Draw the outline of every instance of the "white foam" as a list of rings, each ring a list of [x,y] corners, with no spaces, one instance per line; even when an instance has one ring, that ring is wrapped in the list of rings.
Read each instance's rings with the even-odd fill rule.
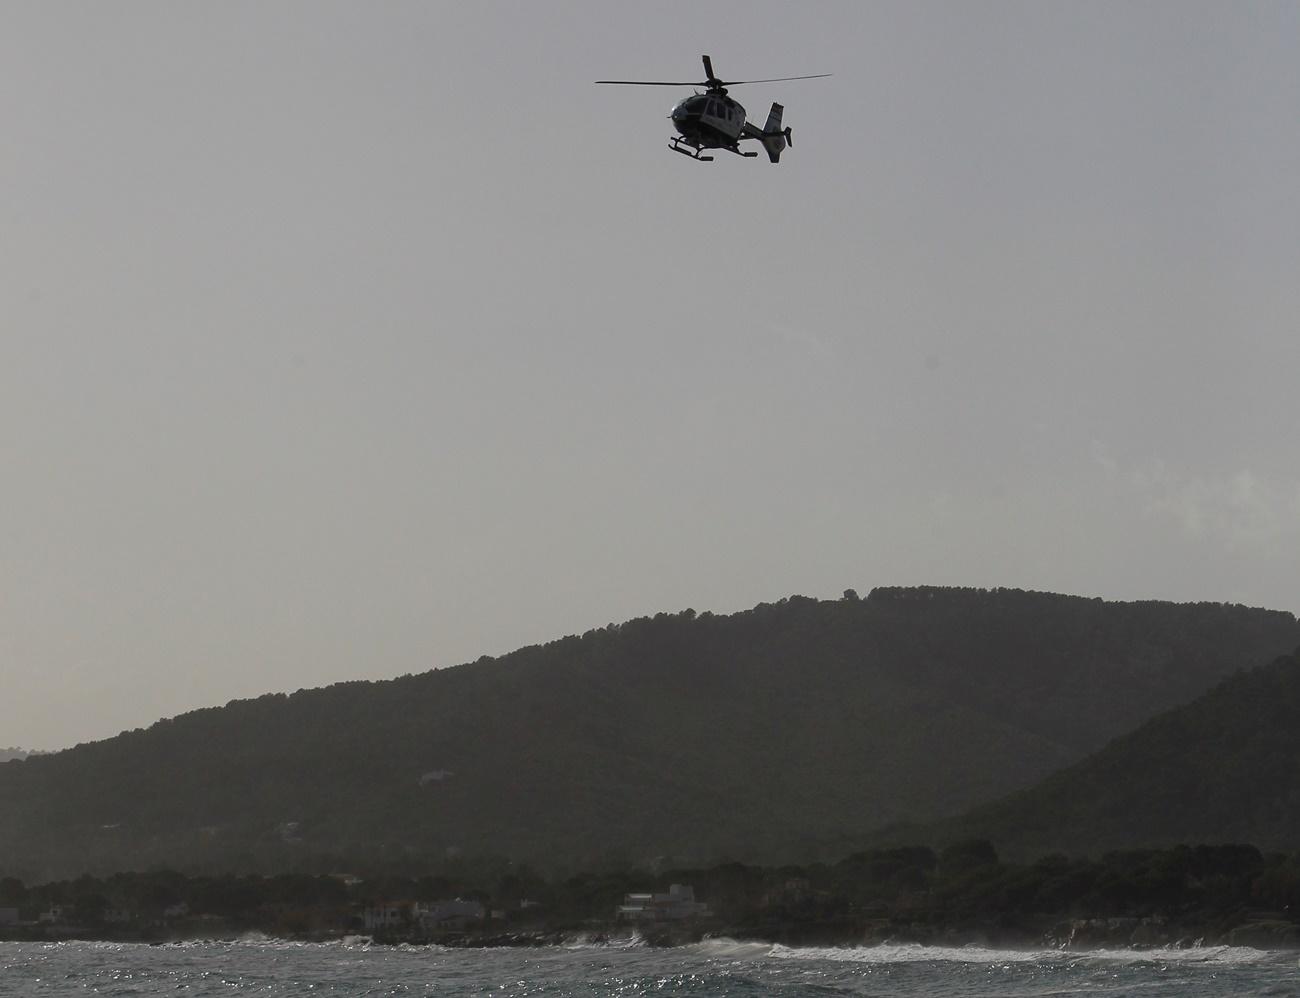
[[[977,946],[957,947],[929,946],[915,943],[899,944],[886,944],[870,946],[846,947],[793,948],[780,945],[773,946],[770,955],[776,958],[888,964],[928,962],[946,962],[984,964],[997,964],[1038,962],[1060,956],[1059,951],[1047,950],[1030,951],[997,949]]]
[[[702,956],[720,959],[756,959],[771,955],[774,948],[771,943],[740,940],[724,937],[716,937],[703,940],[687,948]]]
[[[1147,949],[1101,949],[1081,951],[1068,951],[1072,956],[1124,963],[1166,963],[1239,965],[1256,963],[1269,960],[1275,955],[1270,952],[1249,947],[1222,946],[1167,947]]]
[[[1248,947],[1215,946],[1182,948],[1061,950],[1057,949],[1022,950],[1002,949],[978,946],[948,947],[909,943],[851,947],[790,947],[778,944],[771,947],[768,955],[774,958],[796,960],[819,960],[876,964],[898,964],[931,962],[999,965],[1004,964],[1090,961],[1135,964],[1139,963],[1245,965],[1271,960],[1275,954]]]
[[[639,933],[635,932],[628,936],[606,937],[602,934],[579,933],[572,936],[562,944],[562,948],[570,950],[595,949],[605,949],[622,950],[642,948],[646,946],[645,940]]]

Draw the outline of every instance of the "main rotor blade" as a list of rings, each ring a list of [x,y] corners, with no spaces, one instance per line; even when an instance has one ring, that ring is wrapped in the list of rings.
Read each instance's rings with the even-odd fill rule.
[[[706,77],[710,80],[715,78],[710,56],[708,55],[703,55],[702,58],[704,67],[706,71]]]
[[[744,81],[724,81],[724,86],[732,86],[745,84],[789,81],[828,77],[834,74],[813,74],[813,75],[782,78],[761,79]]]
[[[676,87],[695,86],[708,86],[708,81],[701,82],[695,81],[690,82],[674,81],[640,81],[618,80],[599,80],[594,83],[601,84],[630,85],[657,86],[672,86]]]

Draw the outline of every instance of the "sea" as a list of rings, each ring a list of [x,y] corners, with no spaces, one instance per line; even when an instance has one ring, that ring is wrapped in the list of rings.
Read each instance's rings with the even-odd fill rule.
[[[718,939],[676,948],[657,948],[636,943],[473,949],[432,946],[374,946],[362,938],[326,944],[291,943],[255,937],[238,940],[151,945],[80,942],[0,944],[0,996],[260,996],[494,996],[512,998],[527,996],[766,996],[824,998],[831,996],[968,996],[1022,998],[1073,996],[1138,996],[1142,998],[1300,995],[1300,969],[1295,952],[1274,952],[1238,947],[1079,951],[958,948],[894,945],[847,948],[802,948]]]

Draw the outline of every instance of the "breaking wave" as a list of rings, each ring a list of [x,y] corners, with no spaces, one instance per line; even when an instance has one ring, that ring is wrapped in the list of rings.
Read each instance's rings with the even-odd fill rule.
[[[719,937],[704,940],[685,948],[689,951],[707,958],[743,960],[759,959],[772,955],[775,947],[770,943],[753,941],[737,940],[725,937]]]
[[[1133,949],[1122,948],[1079,950],[1044,949],[1001,949],[978,946],[949,947],[908,943],[850,947],[791,947],[778,944],[770,947],[769,955],[774,958],[792,960],[818,960],[874,964],[947,963],[1000,965],[1038,963],[1076,963],[1087,962],[1133,964],[1215,964],[1228,966],[1245,965],[1273,960],[1277,954],[1248,947],[1218,946],[1205,947]]]

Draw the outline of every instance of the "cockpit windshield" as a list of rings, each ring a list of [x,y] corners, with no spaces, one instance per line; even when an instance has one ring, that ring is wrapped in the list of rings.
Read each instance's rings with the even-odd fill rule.
[[[705,96],[697,94],[681,100],[673,109],[671,117],[678,120],[688,117],[696,117],[703,113],[708,100]]]

